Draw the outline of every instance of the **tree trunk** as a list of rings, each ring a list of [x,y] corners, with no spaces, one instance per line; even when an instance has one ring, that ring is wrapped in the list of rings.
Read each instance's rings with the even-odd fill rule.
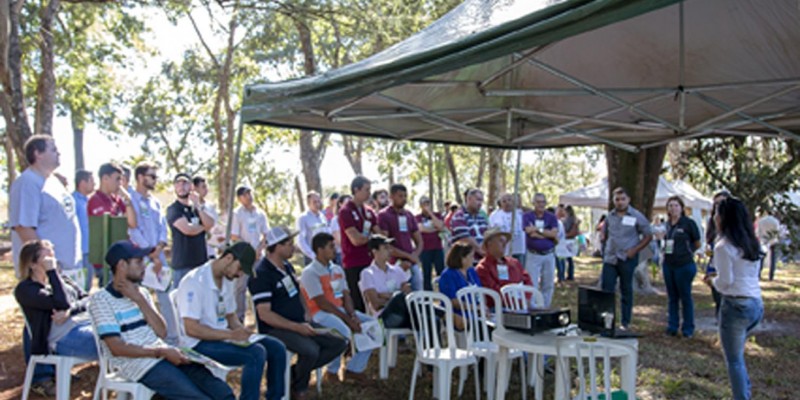
[[[449,144],[444,146],[445,152],[445,156],[448,169],[452,180],[455,197],[457,203],[463,204],[463,199],[460,190],[458,182],[458,172],[457,172],[453,156],[450,150]]]
[[[295,186],[295,189],[301,214],[306,211],[305,210],[305,203],[302,189],[300,181],[298,176],[295,176],[294,182]]]
[[[496,203],[501,193],[505,190],[503,177],[504,173],[503,165],[504,153],[504,149],[496,149],[488,149],[488,168],[489,172],[488,191],[488,198],[487,203],[492,207],[496,207]]]
[[[233,11],[229,24],[227,45],[223,62],[219,63],[214,54],[209,52],[209,56],[214,64],[218,67],[218,86],[212,112],[212,123],[217,150],[217,164],[216,178],[218,189],[218,209],[227,210],[231,205],[232,200],[230,196],[235,185],[233,174],[233,163],[235,147],[234,139],[238,131],[235,124],[236,111],[231,108],[230,101],[230,79],[235,48],[234,39],[238,25],[237,20],[237,10]]]
[[[6,117],[7,125],[14,128],[7,130],[12,140],[21,169],[25,169],[28,165],[24,152],[24,144],[32,134],[28,119],[24,97],[22,79],[22,56],[19,19],[21,6],[25,3],[21,0],[9,3],[8,66],[8,70],[2,72],[4,91],[8,99],[9,117]],[[5,106],[3,110],[5,116],[7,111]]]
[[[606,145],[605,152],[608,172],[609,188],[609,208],[613,207],[612,191],[617,187],[623,187],[630,193],[631,205],[640,211],[650,220],[652,213],[656,191],[666,152],[666,145],[650,148],[635,154]]]
[[[483,186],[484,175],[486,167],[486,155],[487,149],[483,148],[480,148],[479,153],[479,160],[477,178],[476,182],[475,187],[481,189]]]
[[[40,39],[39,43],[40,51],[41,70],[38,81],[37,92],[36,112],[35,127],[34,132],[37,134],[43,134],[52,135],[54,113],[55,97],[54,52],[53,33],[53,22],[60,7],[60,0],[50,0],[46,7],[40,10],[40,16],[41,23],[40,32]]]
[[[15,156],[14,147],[10,140],[8,140],[8,134],[6,134],[3,142],[6,156],[7,184],[5,187],[6,191],[10,190],[10,186],[16,178],[16,173]]]
[[[356,176],[357,175],[363,175],[362,157],[365,139],[364,137],[356,137],[345,135],[342,138],[344,154],[351,166]]]
[[[71,113],[71,123],[73,134],[73,142],[75,161],[75,171],[85,169],[84,156],[84,148],[83,144],[84,138],[84,126],[83,117],[73,110]]]

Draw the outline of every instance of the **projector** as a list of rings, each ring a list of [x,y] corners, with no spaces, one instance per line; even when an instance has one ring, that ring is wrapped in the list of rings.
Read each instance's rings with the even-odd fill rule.
[[[536,309],[525,311],[503,311],[503,324],[505,328],[517,330],[532,334],[548,330],[567,327],[571,321],[569,308],[562,308],[558,309]]]

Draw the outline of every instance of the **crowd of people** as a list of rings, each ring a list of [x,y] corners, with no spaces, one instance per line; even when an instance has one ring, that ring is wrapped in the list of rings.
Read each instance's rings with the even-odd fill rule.
[[[208,198],[209,188],[205,178],[181,173],[172,178],[175,201],[164,209],[153,193],[159,178],[157,165],[144,161],[131,170],[114,163],[103,164],[98,171],[99,186],[96,191],[93,173],[76,172],[74,194],[53,173],[59,165],[59,153],[51,136],[33,136],[24,147],[29,166],[11,186],[9,211],[15,266],[20,282],[14,293],[26,316],[25,355],[54,353],[92,360],[103,354],[121,377],[143,384],[166,398],[235,398],[229,386],[191,358],[194,351],[228,367],[242,367],[240,399],[259,399],[262,377],[267,376],[267,399],[282,399],[287,392],[300,400],[307,396],[311,371],[325,367],[324,381],[364,381],[372,349],[352,346],[352,337],[377,321],[386,328],[411,328],[405,296],[415,290],[438,290],[452,300],[456,329],[463,329],[465,316],[455,294],[466,286],[481,286],[497,291],[507,284],[525,284],[542,292],[543,305],[530,298],[530,307],[549,308],[557,282],[573,280],[581,223],[571,206],[549,207],[545,194],[535,193],[531,208],[523,207],[520,197],[504,193],[490,214],[485,213],[483,191],[473,188],[464,192],[464,205],[448,204],[440,214],[426,195],[419,198],[417,214],[408,209],[408,189],[400,183],[374,192],[370,180],[360,175],[351,180],[350,195],[329,194],[325,209],[321,193],[307,193],[307,211],[298,217],[296,229],[269,225],[265,213],[256,206],[251,188],[242,185],[235,192],[240,206],[233,211],[232,240],[226,241],[220,230],[223,220]],[[735,399],[749,398],[749,383],[743,357],[745,337],[764,315],[758,282],[761,254],[750,217],[741,201],[726,193],[718,194],[706,240],[713,244],[713,259],[705,277],[718,300],[721,339]],[[654,237],[646,217],[632,206],[625,188],[613,190],[613,206],[601,227],[603,269],[600,279],[603,290],[614,292],[620,286],[622,312],[621,329],[629,329],[633,312],[633,275],[640,253]],[[685,214],[682,198],[674,197],[667,201],[668,218],[662,238],[663,272],[669,300],[668,335],[690,337],[695,333],[691,285],[697,272],[693,254],[701,247],[700,230]],[[126,219],[129,237],[108,247],[103,258],[111,274],[101,274],[102,265],[89,265],[89,217],[105,215]],[[42,393],[53,394],[52,371],[43,366],[35,371],[35,384]],[[258,332],[245,328],[243,320],[252,302]],[[167,282],[153,289],[141,285],[148,275]],[[292,261],[298,249],[304,257],[299,276]],[[283,375],[291,367],[290,387],[284,387]],[[288,354],[295,354],[298,360],[289,367]]]

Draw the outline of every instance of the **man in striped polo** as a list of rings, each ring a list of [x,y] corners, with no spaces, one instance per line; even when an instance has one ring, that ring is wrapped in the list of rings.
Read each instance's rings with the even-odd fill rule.
[[[152,252],[152,248],[138,248],[128,241],[121,241],[113,244],[107,252],[105,258],[113,273],[113,281],[104,289],[99,291],[92,296],[89,309],[97,334],[102,339],[100,353],[108,357],[110,366],[120,376],[128,380],[141,383],[165,398],[174,399],[235,399],[232,389],[223,381],[217,378],[203,365],[191,362],[180,349],[167,345],[163,340],[166,335],[166,325],[161,315],[155,310],[152,299],[147,290],[139,286],[144,274],[143,258]]]

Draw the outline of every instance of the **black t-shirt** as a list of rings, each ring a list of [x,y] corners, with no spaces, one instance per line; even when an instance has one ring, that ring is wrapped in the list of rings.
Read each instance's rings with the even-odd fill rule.
[[[674,267],[678,267],[686,265],[693,261],[693,244],[701,239],[698,227],[693,220],[685,216],[682,216],[675,225],[671,225],[669,221],[665,222],[666,234],[664,239],[665,243],[665,248],[664,265]],[[670,240],[672,240],[672,254],[667,254],[666,250],[668,250]]]
[[[167,214],[166,218],[172,235],[172,255],[171,266],[175,269],[182,269],[193,268],[204,264],[208,259],[205,235],[205,231],[193,236],[184,235],[181,231],[174,227],[174,222],[184,216],[191,225],[196,225],[201,224],[199,214],[190,206],[185,205],[176,201],[167,208]]]
[[[299,282],[295,276],[293,267],[289,262],[285,263],[288,273],[284,273],[282,267],[280,270],[265,257],[258,265],[253,276],[249,277],[248,286],[255,307],[262,303],[270,303],[272,311],[288,320],[299,323],[305,322],[305,312],[300,298],[301,294]],[[274,328],[257,317],[259,332],[265,333]]]

